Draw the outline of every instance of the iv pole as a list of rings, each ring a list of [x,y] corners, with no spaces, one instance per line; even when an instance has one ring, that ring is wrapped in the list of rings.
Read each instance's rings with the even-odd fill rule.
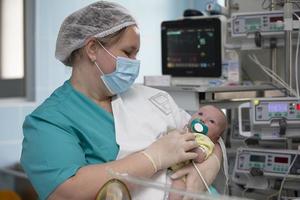
[[[285,53],[284,51],[285,57],[285,67],[284,76],[285,82],[289,84],[292,87],[294,83],[293,82],[292,76],[294,69],[293,70],[292,59],[292,40],[293,20],[293,4],[291,0],[286,0],[286,1],[284,5],[284,20],[285,40]]]

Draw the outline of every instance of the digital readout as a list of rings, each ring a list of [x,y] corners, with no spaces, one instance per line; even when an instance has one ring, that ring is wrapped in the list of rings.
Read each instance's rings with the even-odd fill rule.
[[[287,103],[283,103],[278,102],[274,103],[269,103],[268,106],[268,111],[271,112],[287,112],[288,110],[288,105]]]
[[[275,157],[274,162],[279,163],[288,163],[288,158],[286,157]]]
[[[251,155],[250,157],[250,161],[253,162],[265,162],[265,156],[257,155]]]

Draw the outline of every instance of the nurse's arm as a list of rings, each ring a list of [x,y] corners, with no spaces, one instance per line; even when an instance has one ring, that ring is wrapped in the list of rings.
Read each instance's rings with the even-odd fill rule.
[[[123,173],[127,173],[132,175],[136,177],[141,177],[148,178],[154,175],[155,171],[151,162],[144,154],[139,152],[128,156],[122,159],[114,161],[108,163],[91,165],[85,166],[81,168],[77,171],[76,175],[70,178],[56,188],[54,192],[49,196],[48,200],[57,199],[63,200],[66,199],[70,199],[74,200],[78,199],[82,200],[87,199],[95,199],[98,191],[111,177],[108,173],[109,168],[110,169],[116,172]],[[134,189],[134,185],[127,184],[127,185],[131,191]]]

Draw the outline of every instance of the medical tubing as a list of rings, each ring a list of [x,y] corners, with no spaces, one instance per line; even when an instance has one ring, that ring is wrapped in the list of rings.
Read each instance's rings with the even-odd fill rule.
[[[298,57],[299,51],[300,35],[300,28],[299,26],[298,32],[297,45],[295,57],[295,79],[296,85],[297,99],[299,99],[300,98],[299,95],[299,81],[298,77],[299,79],[298,74]],[[300,24],[300,17],[295,13],[293,13],[297,18],[299,21]]]
[[[287,89],[290,89],[290,87],[287,83],[282,80],[280,76],[279,76],[274,72],[270,69],[261,64],[255,55],[252,55],[252,57],[248,56],[260,67],[261,67],[261,69],[271,77],[275,79]]]
[[[289,85],[282,80],[281,77],[280,77],[274,72],[261,64],[255,55],[250,56],[249,54],[249,58],[254,62],[268,75],[273,78],[277,80],[275,81],[277,81],[284,85],[284,87],[289,87]]]
[[[204,184],[207,190],[211,195],[212,193],[207,184],[203,176],[202,175],[202,174],[196,165],[194,161],[192,161],[193,165],[195,168],[197,172]]]
[[[146,157],[147,157],[152,164],[152,165],[154,169],[154,173],[155,173],[159,170],[158,169],[153,159],[149,154],[144,151],[140,152]]]
[[[261,64],[256,56],[253,54],[252,56],[254,60],[256,63],[257,64],[262,68],[271,74],[268,74],[268,75],[276,78],[283,84],[287,87],[289,87],[289,85],[282,80],[281,77],[274,72],[270,69]]]
[[[211,194],[211,191],[208,186],[203,176],[202,175],[202,174],[198,168],[193,160],[192,159],[192,163],[197,172],[205,186],[208,192]],[[186,134],[188,131],[188,129],[186,129]]]
[[[281,79],[281,77],[279,76],[274,72],[270,69],[261,64],[255,55],[253,55],[251,59],[255,59],[253,61],[260,67],[261,67],[262,70],[268,75],[274,79],[279,83],[293,94],[296,96],[296,92],[285,82]]]
[[[273,71],[270,72],[268,68],[263,65],[257,60],[256,56],[252,55],[254,56],[252,58],[249,54],[249,58],[261,68],[264,72],[275,80],[286,89],[292,94],[295,96],[297,96],[297,95],[296,91],[295,91],[286,84],[288,83],[286,83],[278,77],[277,79],[277,75],[278,76],[276,73],[275,75]]]
[[[277,74],[273,73],[273,71],[267,68],[261,64],[258,60],[255,55],[252,55],[252,58],[250,55],[249,57],[252,61],[260,67],[266,74],[274,79],[286,88],[287,86],[289,89],[289,85],[282,80]]]

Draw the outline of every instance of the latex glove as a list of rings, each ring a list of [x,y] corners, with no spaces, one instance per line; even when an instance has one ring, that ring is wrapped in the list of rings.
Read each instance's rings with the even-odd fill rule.
[[[195,135],[192,133],[187,133],[183,134],[177,130],[174,130],[163,136],[153,143],[147,148],[143,151],[145,154],[151,161],[156,169],[156,171],[161,169],[165,169],[173,165],[184,161],[193,159],[197,157],[197,153],[190,151],[195,148],[199,146],[198,145],[195,140]]]

